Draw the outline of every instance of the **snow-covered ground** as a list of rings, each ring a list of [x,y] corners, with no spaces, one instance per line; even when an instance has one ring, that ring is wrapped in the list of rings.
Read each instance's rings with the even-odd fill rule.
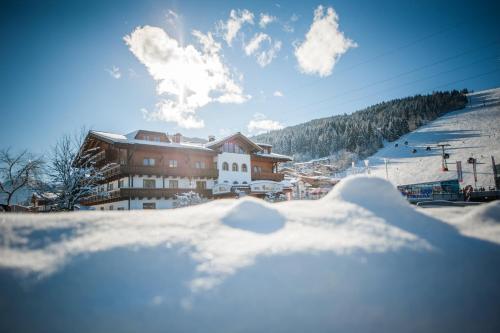
[[[342,180],[324,199],[313,201],[295,201],[271,204],[259,199],[219,200],[196,206],[165,211],[89,212],[36,215],[0,214],[0,332],[11,332],[287,332],[499,332],[500,325],[500,202],[495,202],[461,211],[422,209],[409,205],[391,183],[380,178],[356,176]]]
[[[402,137],[394,142],[389,143],[370,158],[371,174],[386,178],[384,158],[389,159],[388,170],[389,180],[397,185],[457,178],[456,161],[462,161],[464,180],[461,186],[474,185],[472,165],[467,163],[469,156],[478,159],[477,170],[478,181],[477,187],[482,186],[486,188],[494,185],[491,156],[495,156],[496,164],[500,164],[500,88],[477,92],[469,95],[471,102],[465,109],[450,113]],[[448,166],[449,171],[444,173],[441,169],[441,151],[435,144],[451,144],[445,149],[450,155]],[[427,146],[431,147],[432,151],[426,151]],[[412,149],[417,149],[417,153],[413,154]],[[403,145],[408,140],[408,146]],[[399,146],[395,147],[396,142]]]

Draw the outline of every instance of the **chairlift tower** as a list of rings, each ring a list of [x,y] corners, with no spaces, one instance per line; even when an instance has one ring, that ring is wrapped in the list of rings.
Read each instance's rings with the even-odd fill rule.
[[[450,146],[450,144],[437,144],[438,147],[441,147],[442,151],[442,171],[448,171],[448,165],[447,167],[446,157],[445,148],[446,146]]]

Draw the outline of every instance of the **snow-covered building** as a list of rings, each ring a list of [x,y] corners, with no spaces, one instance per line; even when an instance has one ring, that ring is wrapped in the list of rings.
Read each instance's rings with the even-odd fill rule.
[[[82,204],[101,210],[158,209],[172,208],[178,206],[176,202],[181,194],[194,192],[203,198],[235,197],[243,193],[259,197],[263,197],[270,192],[275,193],[285,193],[292,190],[283,180],[285,176],[277,170],[279,163],[291,161],[290,157],[273,153],[272,146],[265,144],[257,144],[239,132],[219,140],[210,137],[207,143],[195,143],[183,142],[181,133],[171,136],[161,132],[139,130],[125,135],[95,131],[90,131],[84,141],[75,163],[82,159],[92,159],[103,174],[103,179],[96,188],[93,194],[85,199]]]

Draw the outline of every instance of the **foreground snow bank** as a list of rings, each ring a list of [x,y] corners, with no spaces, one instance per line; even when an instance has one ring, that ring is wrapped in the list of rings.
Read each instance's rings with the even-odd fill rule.
[[[48,331],[164,331],[167,327],[174,331],[367,331],[377,327],[383,331],[465,331],[470,330],[493,331],[499,328],[500,292],[500,246],[465,236],[467,232],[424,213],[407,204],[391,184],[379,178],[358,176],[345,179],[323,200],[270,204],[258,199],[220,200],[193,207],[156,212],[87,212],[45,215],[0,215],[0,298],[8,302],[0,302],[0,331],[35,331],[41,327]],[[489,205],[470,212],[470,219],[485,219],[491,228],[498,231],[498,205]],[[30,315],[30,322],[15,320]],[[59,319],[62,309],[66,320]]]

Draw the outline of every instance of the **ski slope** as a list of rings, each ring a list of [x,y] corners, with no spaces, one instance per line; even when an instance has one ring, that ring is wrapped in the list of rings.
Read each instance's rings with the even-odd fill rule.
[[[464,180],[460,186],[464,187],[469,184],[475,186],[473,176],[472,164],[466,163],[469,157],[477,158],[477,187],[485,187],[494,186],[494,182],[491,158],[493,154],[498,165],[500,161],[500,87],[490,90],[482,91],[469,94],[470,104],[464,109],[449,113],[410,133],[393,142],[388,143],[374,155],[369,158],[370,173],[380,177],[386,178],[386,172],[384,158],[388,159],[388,178],[394,185],[410,184],[438,180],[457,179],[456,161],[462,161],[463,176]],[[449,144],[445,151],[451,155],[448,161],[448,172],[441,171],[441,150],[436,144]],[[431,151],[426,151],[427,146],[431,146]],[[408,141],[408,146],[404,145],[404,141]],[[413,149],[417,149],[417,153],[412,153]],[[399,146],[395,147],[396,142]]]

